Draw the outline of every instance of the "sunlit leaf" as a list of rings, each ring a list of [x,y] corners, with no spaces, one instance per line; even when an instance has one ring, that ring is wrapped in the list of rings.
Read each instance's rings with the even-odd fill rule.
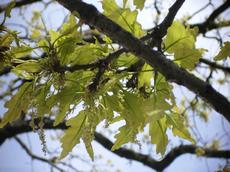
[[[142,10],[144,8],[145,0],[134,0],[134,4],[138,9]]]
[[[166,119],[164,118],[161,119],[157,121],[151,122],[149,126],[149,134],[151,137],[151,142],[152,144],[156,144],[156,149],[157,153],[159,153],[163,156],[166,150],[166,148],[168,144],[168,137],[166,133],[167,129]]]
[[[140,37],[144,33],[142,29],[140,24],[136,21],[138,12],[136,11],[138,10],[131,11],[130,9],[126,8],[120,8],[116,3],[114,0],[105,0],[107,1],[102,1],[102,5],[104,10],[104,14],[112,20],[118,24],[126,30],[134,34],[135,36]]]
[[[23,45],[24,46],[16,47],[12,47],[10,53],[12,53],[12,55],[16,58],[22,58],[31,54],[33,50],[34,49],[29,46]]]
[[[222,60],[228,57],[230,57],[230,42],[225,42],[223,48],[222,46],[220,53],[219,51],[218,55],[213,59],[217,61]]]
[[[25,62],[20,64],[15,67],[15,70],[21,70],[25,71],[29,73],[37,73],[41,71],[42,69],[42,67],[39,62],[34,60],[29,60],[31,61],[25,61]]]
[[[185,28],[185,26],[180,23],[181,22],[175,21],[169,29],[168,29],[166,37],[164,40],[165,47],[165,51],[169,53],[173,53],[174,55],[174,61],[179,64],[183,67],[187,69],[192,70],[201,57],[204,51],[203,49],[196,49],[195,45],[196,37],[197,32],[196,29]]]

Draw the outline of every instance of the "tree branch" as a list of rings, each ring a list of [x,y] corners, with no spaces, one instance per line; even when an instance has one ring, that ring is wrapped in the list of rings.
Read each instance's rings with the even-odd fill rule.
[[[209,84],[201,80],[188,72],[184,69],[175,64],[170,60],[165,57],[162,53],[154,50],[150,47],[144,44],[143,42],[136,38],[130,33],[121,28],[121,27],[106,17],[102,14],[93,6],[78,0],[79,1],[71,0],[57,0],[58,2],[71,11],[76,11],[80,14],[81,18],[85,21],[90,25],[94,26],[109,36],[113,41],[117,42],[132,53],[138,57],[145,60],[149,64],[158,71],[163,74],[168,81],[172,81],[178,84],[186,87],[204,99],[213,106],[216,111],[220,113],[230,122],[230,104],[226,97],[225,97],[218,92]]]
[[[230,150],[214,150],[206,148],[198,147],[194,145],[182,145],[173,149],[160,161],[158,161],[147,155],[141,154],[125,148],[121,148],[114,151],[113,153],[114,153],[119,156],[122,157],[140,162],[149,167],[153,169],[161,171],[165,169],[167,167],[178,157],[184,154],[188,153],[192,154],[196,154],[197,147],[198,148],[200,148],[204,150],[204,154],[200,155],[203,157],[212,158],[230,158]],[[29,124],[31,120],[28,120],[24,121],[18,121],[11,125],[10,124],[0,129],[0,145],[3,144],[6,139],[14,137],[19,134],[20,134],[33,131]],[[108,139],[106,137],[99,133],[95,132],[95,140],[99,143],[105,148],[110,151],[113,145],[113,143]],[[67,127],[64,122],[56,126],[53,126],[54,121],[48,118],[44,118],[44,129],[59,129],[63,130],[67,128]],[[28,148],[24,150],[31,156],[31,152]],[[32,154],[34,158],[35,159],[39,159],[41,157],[35,157],[37,156]]]
[[[53,167],[60,171],[62,171],[64,170],[58,167],[58,166],[54,164],[54,160],[56,159],[47,159],[36,155],[32,152],[31,151],[21,139],[18,139],[20,138],[16,136],[14,137],[15,139],[25,151],[32,159],[34,159],[47,163]]]
[[[20,7],[31,4],[37,2],[42,1],[40,0],[23,0],[19,1],[16,1],[15,4],[14,9],[16,7]],[[5,6],[6,6],[8,5],[4,5],[0,6],[0,13],[1,13],[5,10]]]
[[[213,62],[203,58],[202,57],[199,61],[202,63],[203,63],[210,66],[210,67],[214,68],[219,69],[225,72],[230,73],[230,67],[226,67],[217,63]]]
[[[215,21],[216,17],[217,17],[227,9],[230,7],[230,0],[226,0],[225,3],[224,3],[212,12],[207,19],[207,20],[202,23],[195,24],[189,25],[192,27],[198,27],[200,33],[204,33],[210,30],[218,28],[224,26],[228,26],[230,25],[229,21],[221,23],[215,23]]]

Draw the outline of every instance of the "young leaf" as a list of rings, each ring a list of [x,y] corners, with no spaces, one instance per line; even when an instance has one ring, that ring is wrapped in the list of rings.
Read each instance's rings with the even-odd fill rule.
[[[116,4],[115,0],[105,0],[101,2],[104,10],[104,14],[112,20],[118,24],[126,30],[138,37],[142,36],[144,32],[143,31],[141,26],[137,21],[137,14],[138,14],[137,10],[132,11],[129,9],[125,8],[121,8]]]
[[[103,57],[103,56],[107,55],[107,51],[100,46],[95,44],[87,44],[85,45],[76,47],[73,53],[66,58],[65,63],[82,64],[87,64],[96,60]]]
[[[167,115],[167,122],[172,125],[173,129],[172,127],[173,134],[178,136],[191,142],[194,144],[195,144],[195,140],[192,137],[188,129],[185,125],[185,120],[183,116],[178,113],[172,113],[174,114]]]
[[[72,150],[74,146],[80,142],[80,139],[84,130],[85,121],[86,119],[86,115],[85,111],[80,111],[78,115],[70,119],[66,122],[66,125],[70,127],[65,131],[65,132],[64,136],[61,138],[62,148],[63,148],[59,159],[63,159],[64,157],[68,155],[68,153]]]
[[[4,114],[4,116],[0,123],[0,128],[4,127],[7,123],[10,123],[17,120],[21,115],[21,113],[26,113],[31,102],[31,101],[32,83],[28,82],[26,82],[21,86],[17,92],[10,100],[5,103],[5,107],[9,110]]]
[[[178,63],[183,67],[187,69],[192,70],[197,62],[198,62],[201,56],[204,51],[203,49],[196,49],[195,45],[196,37],[196,29],[185,28],[180,22],[176,21],[175,21],[169,29],[168,29],[166,37],[164,40],[165,48],[166,46],[165,50],[169,53],[173,53],[174,55],[174,61]]]
[[[145,86],[150,87],[151,81],[151,80],[153,77],[153,69],[150,65],[146,64],[142,67],[142,69],[140,73],[139,72],[138,81],[138,86],[139,88],[143,86]]]
[[[62,89],[55,95],[54,94],[55,99],[58,104],[58,113],[55,119],[54,126],[58,125],[61,121],[62,122],[70,108],[70,105],[73,104],[74,104],[80,100],[80,95],[78,96],[76,96],[76,92],[78,88],[76,85],[72,85],[76,87],[74,87],[66,86]]]
[[[110,149],[113,151],[114,151],[118,149],[124,144],[130,142],[134,142],[135,140],[135,133],[133,129],[132,128],[132,127],[125,125],[127,126],[123,126],[120,128],[119,129],[120,132],[115,136],[116,140],[112,148]]]
[[[145,0],[134,0],[134,4],[138,9],[142,10],[144,8]]]
[[[14,70],[14,71],[16,70],[20,70],[24,71],[28,73],[38,73],[42,70],[42,66],[40,65],[38,61],[32,60],[28,61],[23,62],[25,63],[21,63],[21,64],[16,66]]]
[[[225,42],[223,47],[222,47],[220,52],[218,54],[214,59],[216,61],[222,60],[228,57],[230,57],[230,42]]]
[[[0,47],[3,46],[8,46],[13,42],[14,38],[12,35],[13,34],[7,33],[3,35],[0,35]]]
[[[168,144],[168,137],[166,133],[167,129],[166,119],[164,118],[161,119],[157,121],[151,122],[149,128],[149,134],[151,137],[151,143],[156,144],[156,151],[162,155],[164,155],[166,148]]]
[[[31,54],[31,52],[34,50],[30,47],[25,45],[24,46],[16,47],[12,47],[10,53],[12,53],[12,55],[16,58],[21,58]]]

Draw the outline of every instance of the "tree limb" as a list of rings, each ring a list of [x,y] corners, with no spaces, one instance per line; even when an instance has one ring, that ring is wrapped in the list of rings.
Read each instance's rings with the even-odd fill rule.
[[[140,162],[149,167],[153,169],[161,171],[165,169],[167,167],[178,157],[184,154],[188,153],[192,154],[196,154],[197,147],[198,148],[200,148],[204,150],[204,154],[200,155],[203,157],[212,158],[230,158],[230,150],[215,150],[207,148],[204,148],[193,145],[181,145],[181,146],[174,148],[167,154],[165,156],[161,161],[158,161],[147,155],[141,154],[125,148],[120,148],[112,152],[121,157],[122,157]],[[20,134],[33,131],[29,124],[30,120],[20,120],[11,125],[10,124],[0,129],[0,145],[3,144],[6,139],[14,137],[19,134]],[[95,140],[108,150],[111,151],[113,144],[110,140],[101,134],[96,132],[95,133]],[[54,121],[48,118],[44,118],[44,129],[59,129],[63,130],[67,128],[67,127],[64,122],[56,126],[53,126]],[[27,153],[27,154],[31,154],[30,150],[25,149]],[[36,156],[35,159],[37,159]]]

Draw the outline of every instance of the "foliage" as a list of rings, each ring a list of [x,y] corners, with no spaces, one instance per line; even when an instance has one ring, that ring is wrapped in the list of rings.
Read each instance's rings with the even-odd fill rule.
[[[124,121],[124,125],[119,128],[119,132],[115,136],[115,142],[112,148],[113,151],[130,142],[138,143],[137,134],[143,132],[145,128],[149,128],[149,135],[151,138],[151,143],[156,145],[156,152],[164,156],[169,142],[167,132],[170,131],[176,136],[194,143],[196,142],[189,130],[186,120],[186,116],[182,113],[183,109],[177,105],[173,90],[173,85],[169,82],[157,71],[145,62],[138,71],[128,70],[138,62],[138,58],[131,54],[124,52],[114,59],[108,67],[103,66],[101,62],[106,62],[107,57],[116,51],[117,47],[108,37],[104,36],[103,39],[104,43],[102,45],[96,37],[94,42],[88,42],[84,40],[84,36],[82,30],[82,21],[71,14],[59,30],[51,30],[45,32],[40,20],[40,12],[34,12],[31,22],[34,26],[30,31],[30,38],[34,43],[29,44],[20,39],[18,32],[9,29],[2,23],[1,28],[0,43],[0,47],[6,47],[6,50],[0,52],[2,56],[1,61],[0,70],[7,66],[12,68],[12,72],[25,82],[5,104],[5,106],[8,110],[1,121],[0,128],[17,120],[22,114],[26,114],[30,119],[41,119],[47,116],[55,119],[54,125],[57,125],[64,121],[69,128],[65,131],[61,141],[63,150],[59,158],[64,158],[73,148],[82,139],[89,154],[92,159],[94,158],[93,149],[91,143],[94,138],[94,133],[97,127],[100,123],[105,122],[109,125],[119,121]],[[174,22],[168,29],[162,45],[163,51],[173,57],[173,61],[189,71],[193,71],[195,66],[206,50],[196,48],[196,41],[198,33],[198,28],[191,28],[184,26],[180,20]],[[115,0],[102,0],[103,13],[109,18],[137,37],[143,36],[146,32],[137,21],[138,11],[144,8],[145,0],[133,1],[135,9],[131,9],[126,5],[127,1],[123,0],[123,6],[121,7],[117,4]],[[215,60],[222,60],[229,57],[229,42],[226,41],[220,52],[215,58]],[[104,67],[105,71],[99,82],[94,82],[98,72]],[[15,3],[10,3],[5,12],[5,17],[10,17],[10,11]],[[73,114],[75,108],[80,105],[83,105],[82,110],[76,114]],[[96,91],[92,91],[89,86],[93,84],[96,85]],[[204,153],[202,149],[196,151],[198,157]],[[128,82],[133,82],[132,86],[127,85]],[[44,58],[38,58],[42,54]],[[98,70],[98,65],[101,65]]]

